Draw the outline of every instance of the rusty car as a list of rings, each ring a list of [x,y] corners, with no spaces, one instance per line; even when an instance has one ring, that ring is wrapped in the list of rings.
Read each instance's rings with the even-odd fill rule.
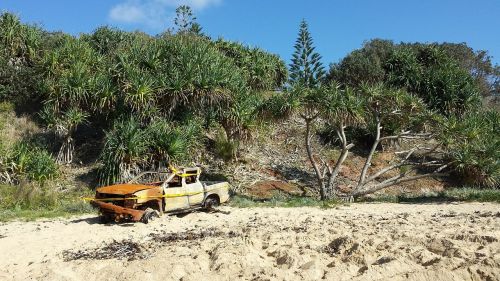
[[[171,169],[166,172],[143,172],[126,183],[113,185],[97,188],[95,198],[90,199],[91,204],[99,209],[101,220],[105,222],[116,221],[114,222],[127,221],[142,222],[147,223],[154,218],[166,213],[179,213],[201,208],[209,210],[225,202],[229,199],[229,184],[225,182],[200,181],[201,168],[196,167],[189,168]]]

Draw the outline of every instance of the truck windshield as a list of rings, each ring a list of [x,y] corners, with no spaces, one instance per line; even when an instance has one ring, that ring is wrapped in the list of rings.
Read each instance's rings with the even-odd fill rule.
[[[141,184],[154,185],[160,185],[171,175],[170,173],[152,172],[145,172],[140,174],[130,181],[129,183]]]

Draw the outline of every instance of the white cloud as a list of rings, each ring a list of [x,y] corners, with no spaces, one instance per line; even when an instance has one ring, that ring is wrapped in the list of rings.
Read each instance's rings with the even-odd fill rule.
[[[110,10],[109,14],[109,18],[113,21],[127,23],[135,23],[143,21],[145,18],[144,10],[142,8],[131,3],[122,3],[115,6]]]
[[[174,7],[176,7],[182,5],[187,5],[191,7],[196,10],[201,10],[212,5],[216,5],[220,3],[222,1],[220,0],[157,0],[157,2],[160,2],[167,6]]]
[[[125,0],[125,1],[114,6],[110,11],[108,16],[110,21],[115,23],[136,24],[146,25],[150,28],[158,30],[166,29],[170,24],[175,12],[175,8],[181,5],[188,5],[196,11],[200,11],[208,7],[219,4],[222,0]]]

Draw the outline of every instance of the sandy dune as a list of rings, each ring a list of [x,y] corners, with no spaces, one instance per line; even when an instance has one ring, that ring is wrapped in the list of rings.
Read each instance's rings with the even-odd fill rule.
[[[28,222],[11,222],[0,225],[0,280],[236,280],[468,280],[500,280],[500,204],[469,203],[465,204],[355,204],[327,210],[315,208],[259,208],[249,209],[223,208],[227,213],[192,213],[182,217],[165,216],[148,225],[142,224],[100,225],[92,215],[62,220]],[[124,252],[135,253],[132,260],[115,258],[98,260],[79,259],[97,253],[91,249],[100,249],[94,258],[104,258],[108,255],[120,256]],[[112,248],[112,240],[118,241],[124,248]]]

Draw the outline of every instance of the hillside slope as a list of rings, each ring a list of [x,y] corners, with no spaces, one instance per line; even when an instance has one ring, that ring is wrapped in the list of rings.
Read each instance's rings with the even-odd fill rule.
[[[293,118],[269,126],[259,131],[251,142],[245,144],[239,161],[228,163],[224,163],[213,158],[207,159],[206,170],[211,173],[226,175],[237,192],[256,197],[267,198],[277,195],[317,195],[316,188],[317,184],[313,169],[307,157],[304,144],[305,123],[299,118]],[[416,181],[405,183],[379,192],[378,194],[389,194],[393,195],[408,194],[419,194],[442,191],[446,186],[452,186],[453,182],[447,182],[447,178],[440,179],[424,178]],[[339,181],[342,189],[348,190],[350,185],[354,185],[357,181],[365,160],[365,152],[362,147],[352,150],[342,168]],[[338,157],[339,150],[331,146],[325,146],[320,143],[320,138],[313,138],[313,146],[315,151],[327,156],[324,158],[334,162]],[[393,158],[393,151],[379,152],[374,157],[370,170],[377,170],[388,165]]]

